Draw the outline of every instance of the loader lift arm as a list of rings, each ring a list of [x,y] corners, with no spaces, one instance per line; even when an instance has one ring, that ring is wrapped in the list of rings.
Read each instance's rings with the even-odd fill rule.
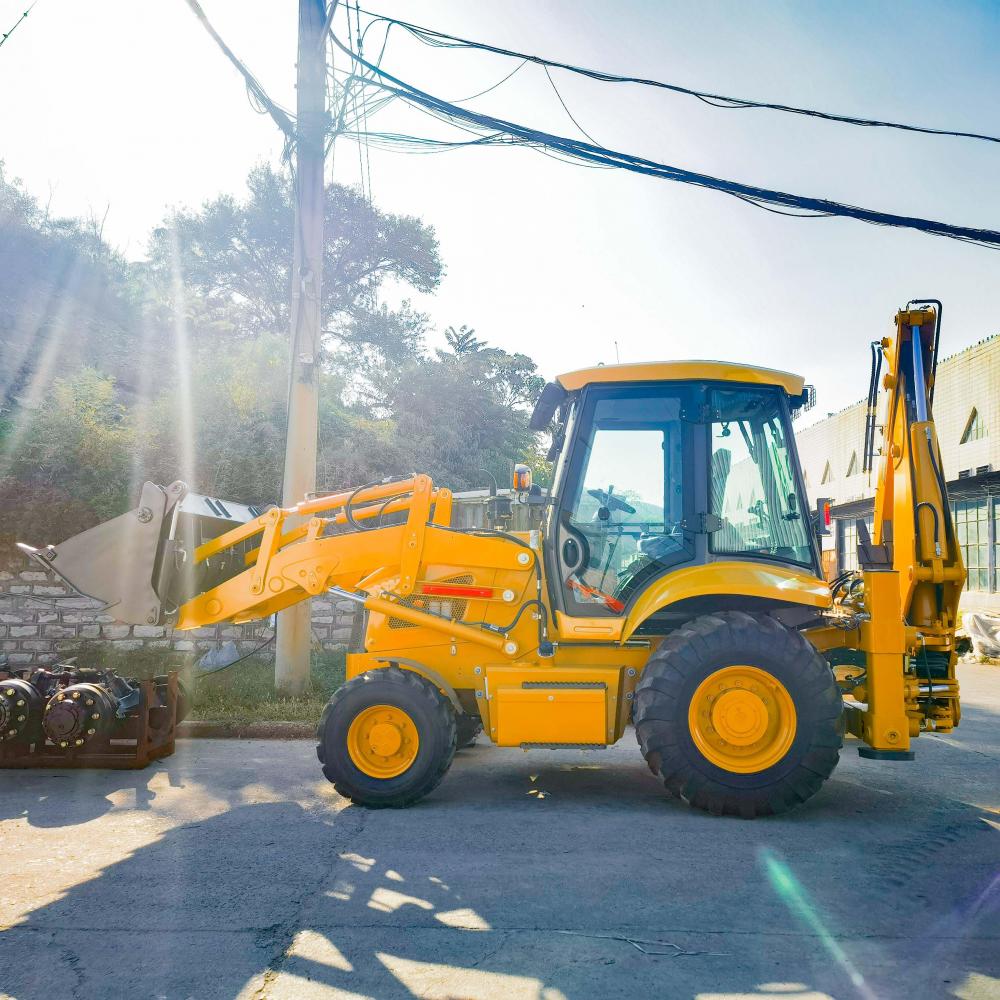
[[[884,759],[912,759],[910,741],[923,730],[948,731],[959,723],[960,711],[956,666],[955,634],[965,570],[953,524],[932,410],[942,306],[936,301],[912,302],[895,316],[896,336],[873,343],[873,368],[864,445],[870,457],[874,451],[877,378],[882,362],[886,368],[881,385],[886,394],[872,535],[862,519],[857,521],[859,572],[839,582],[834,594],[834,624],[842,630],[840,639],[818,634],[812,637],[817,646],[852,648],[863,653],[863,672],[844,676],[846,728],[869,745],[860,749],[862,756]]]
[[[217,517],[220,507],[229,515],[239,507],[191,494],[181,482],[164,489],[147,482],[137,509],[54,547],[21,549],[84,594],[100,600],[120,620],[136,624],[161,623],[185,630],[227,621],[241,623],[263,619],[294,604],[333,589],[355,599],[370,613],[432,630],[442,642],[469,641],[506,659],[547,642],[547,616],[518,616],[509,627],[501,624],[527,603],[536,604],[541,580],[537,554],[525,540],[499,532],[450,529],[452,498],[450,490],[435,487],[427,475],[416,475],[307,499],[291,508],[241,508],[233,526]],[[482,622],[465,624],[432,608],[450,600],[475,601]],[[443,582],[457,571],[474,574],[476,586]],[[206,504],[213,516],[201,513]]]

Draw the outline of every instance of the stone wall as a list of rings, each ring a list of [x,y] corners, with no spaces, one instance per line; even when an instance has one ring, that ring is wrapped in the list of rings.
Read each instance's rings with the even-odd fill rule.
[[[240,626],[223,624],[182,632],[161,626],[119,624],[93,601],[81,598],[26,559],[16,548],[0,543],[0,652],[11,666],[48,665],[90,644],[99,643],[121,652],[142,649],[162,649],[197,655],[232,639],[243,655],[264,644],[273,634],[272,622],[266,621]],[[329,598],[312,599],[312,628],[314,647],[329,650],[344,649],[350,636],[354,604],[346,601],[337,602]],[[261,658],[273,658],[273,645],[265,645],[260,651]]]

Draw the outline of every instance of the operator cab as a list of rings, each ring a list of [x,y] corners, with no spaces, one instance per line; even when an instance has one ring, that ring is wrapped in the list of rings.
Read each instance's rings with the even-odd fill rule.
[[[559,451],[548,531],[555,542],[548,572],[560,583],[557,599],[565,613],[579,617],[622,616],[650,582],[681,566],[736,560],[777,564],[820,576],[819,560],[791,426],[791,411],[807,399],[801,379],[784,373],[711,362],[609,366],[567,374],[545,389],[531,425],[549,424],[558,410],[561,420],[553,438]]]

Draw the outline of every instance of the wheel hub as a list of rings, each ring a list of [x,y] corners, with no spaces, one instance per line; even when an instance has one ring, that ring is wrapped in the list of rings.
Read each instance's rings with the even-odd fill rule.
[[[416,724],[408,713],[395,706],[387,705],[376,705],[363,710],[354,718],[349,728],[347,739],[348,752],[354,765],[366,775],[383,779],[393,778],[403,773],[413,764],[419,749],[419,736]]]
[[[399,728],[390,723],[378,723],[370,730],[368,738],[371,750],[377,756],[390,757],[399,751],[403,741],[403,735]]]
[[[742,690],[728,690],[718,697],[712,708],[711,715],[713,726],[723,740],[736,746],[749,746],[756,742],[765,734],[768,724],[768,710],[763,700],[753,692]]]
[[[794,740],[797,722],[794,703],[789,692],[777,678],[763,669],[747,665],[735,665],[717,670],[704,680],[696,690],[689,707],[689,730],[696,747],[709,762],[725,770],[736,773],[754,773],[772,766],[783,758]]]

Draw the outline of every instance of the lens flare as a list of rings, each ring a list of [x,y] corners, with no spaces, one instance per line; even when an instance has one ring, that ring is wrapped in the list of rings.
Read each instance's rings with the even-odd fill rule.
[[[178,234],[176,228],[170,228],[171,256],[171,305],[173,314],[176,368],[178,379],[178,425],[180,429],[180,478],[190,485],[195,485],[196,449],[194,431],[193,396],[191,385],[191,362],[187,323],[187,305]]]
[[[861,996],[874,1000],[875,994],[868,988],[862,975],[827,928],[819,914],[810,901],[808,895],[787,864],[781,860],[768,847],[760,850],[760,858],[771,886],[779,898],[793,914],[817,936],[826,950],[844,971]]]

